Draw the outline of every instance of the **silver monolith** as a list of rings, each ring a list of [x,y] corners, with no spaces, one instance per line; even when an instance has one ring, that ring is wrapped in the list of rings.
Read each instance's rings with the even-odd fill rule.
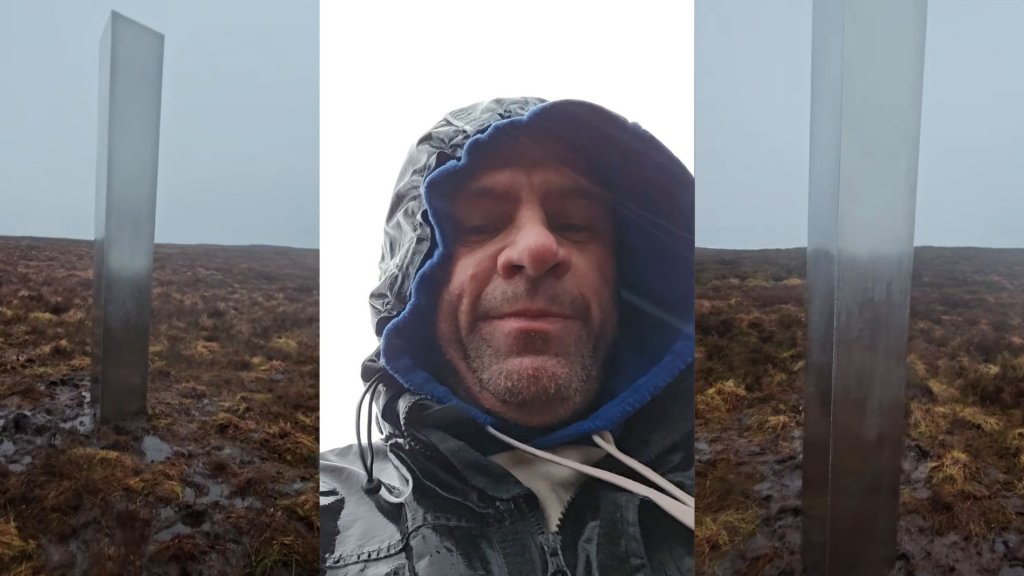
[[[151,296],[164,40],[163,35],[113,11],[102,35],[100,51],[99,113],[95,218],[95,239],[92,376],[91,400],[98,409],[101,422],[110,423],[146,413]]]
[[[808,346],[803,469],[803,560],[807,575],[888,575],[895,563],[900,469],[905,423],[906,352],[912,261],[926,25],[927,0],[813,0],[811,128],[808,259]]]

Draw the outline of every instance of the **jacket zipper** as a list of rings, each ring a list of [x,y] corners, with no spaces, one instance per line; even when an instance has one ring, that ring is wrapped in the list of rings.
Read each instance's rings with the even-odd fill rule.
[[[575,517],[579,516],[579,512],[571,508],[574,502],[582,492],[591,490],[594,484],[601,484],[596,478],[586,477],[569,496],[559,516],[554,533],[547,533],[540,521],[535,521],[535,526],[541,526],[540,532],[554,537],[558,551],[558,559],[565,574],[570,574],[567,569],[561,553],[560,540],[566,528],[573,529],[566,525],[566,521],[573,521]],[[670,445],[660,447],[650,454],[644,454],[644,463],[650,463],[669,451],[673,447]],[[610,468],[613,473],[629,474],[632,470],[613,458]],[[547,551],[547,545],[545,542],[545,550]],[[621,470],[615,471],[620,466]],[[560,574],[556,570],[555,574]]]
[[[556,533],[561,533],[563,523],[574,501],[581,492],[591,484],[597,481],[592,477],[587,476],[583,480],[570,495],[565,504],[560,514],[556,524]],[[645,457],[645,460],[652,461],[666,453],[671,446],[661,448],[650,456]],[[612,459],[613,466],[622,466],[621,472],[626,474],[633,471],[616,460]]]
[[[570,576],[571,572],[568,569],[561,548],[561,538],[558,531],[549,532],[546,528],[539,512],[539,501],[536,506],[530,506],[527,502],[531,496],[536,501],[536,496],[532,495],[521,501],[530,521],[533,526],[544,551],[545,561],[547,569],[547,576]]]
[[[560,534],[562,533],[563,523],[572,504],[577,497],[586,486],[594,481],[594,479],[586,476],[582,481],[570,495],[562,509],[555,526],[555,533]]]

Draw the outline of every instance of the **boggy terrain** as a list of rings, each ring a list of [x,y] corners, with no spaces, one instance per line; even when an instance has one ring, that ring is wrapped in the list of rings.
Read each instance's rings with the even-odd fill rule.
[[[155,249],[147,416],[122,425],[98,426],[89,410],[93,243],[88,241],[0,237],[0,574],[118,574],[316,574],[318,543],[317,455],[319,354],[319,251],[284,248],[157,245]]]
[[[915,249],[908,352],[907,425],[901,482],[897,561],[893,575],[963,574],[1024,576],[1024,250],[922,247]],[[697,530],[698,574],[800,574],[802,412],[806,333],[805,249],[748,251],[697,249]]]

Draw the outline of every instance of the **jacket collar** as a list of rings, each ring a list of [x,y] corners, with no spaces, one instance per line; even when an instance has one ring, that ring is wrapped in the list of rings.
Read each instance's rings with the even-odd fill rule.
[[[510,448],[494,438],[478,423],[454,407],[441,405],[424,396],[406,391],[399,383],[384,375],[384,386],[377,403],[382,418],[378,420],[390,452],[401,455],[405,466],[447,469],[443,474],[418,474],[414,476],[431,477],[440,490],[447,477],[452,484],[453,491],[463,480],[495,498],[505,500],[529,491],[506,470],[486,457]],[[659,394],[656,401],[649,402],[627,421],[616,438],[616,444],[621,450],[660,473],[670,470],[689,470],[688,480],[692,485],[693,453],[693,427],[678,423],[694,421],[694,368],[692,363]],[[610,459],[599,465],[617,473],[631,475],[630,471],[616,461]],[[694,487],[690,485],[683,488],[691,493]]]

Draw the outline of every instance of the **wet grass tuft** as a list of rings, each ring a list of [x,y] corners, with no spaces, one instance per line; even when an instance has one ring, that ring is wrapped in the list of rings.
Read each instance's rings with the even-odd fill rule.
[[[0,459],[0,574],[227,574],[231,573],[316,574],[317,531],[312,507],[318,427],[319,337],[318,251],[283,248],[156,245],[154,257],[147,416],[122,426],[78,429],[89,385],[93,248],[92,242],[31,238],[0,238],[0,383],[0,444],[7,440]],[[144,438],[154,437],[167,449],[152,462],[142,446]],[[308,494],[294,492],[294,485],[308,486]],[[265,544],[268,553],[254,553]]]
[[[907,445],[900,496],[901,517],[915,519],[901,528],[900,541],[913,543],[913,548],[900,548],[912,573],[957,572],[960,565],[943,564],[941,558],[969,559],[979,572],[997,573],[1001,567],[1024,561],[1007,545],[1004,553],[993,552],[993,542],[1019,529],[1024,505],[1024,295],[1024,250],[925,247],[915,249],[907,367]],[[799,523],[786,519],[801,513],[798,504],[767,507],[764,491],[788,489],[781,472],[799,473],[799,457],[787,469],[788,452],[802,433],[806,323],[805,249],[746,251],[698,249],[696,263],[697,439],[713,442],[696,468],[698,490],[697,573],[786,573],[799,569]],[[773,552],[757,555],[746,548],[758,538],[766,538]],[[957,554],[941,549],[943,538],[955,538]],[[741,453],[766,455],[747,461],[731,459]]]

